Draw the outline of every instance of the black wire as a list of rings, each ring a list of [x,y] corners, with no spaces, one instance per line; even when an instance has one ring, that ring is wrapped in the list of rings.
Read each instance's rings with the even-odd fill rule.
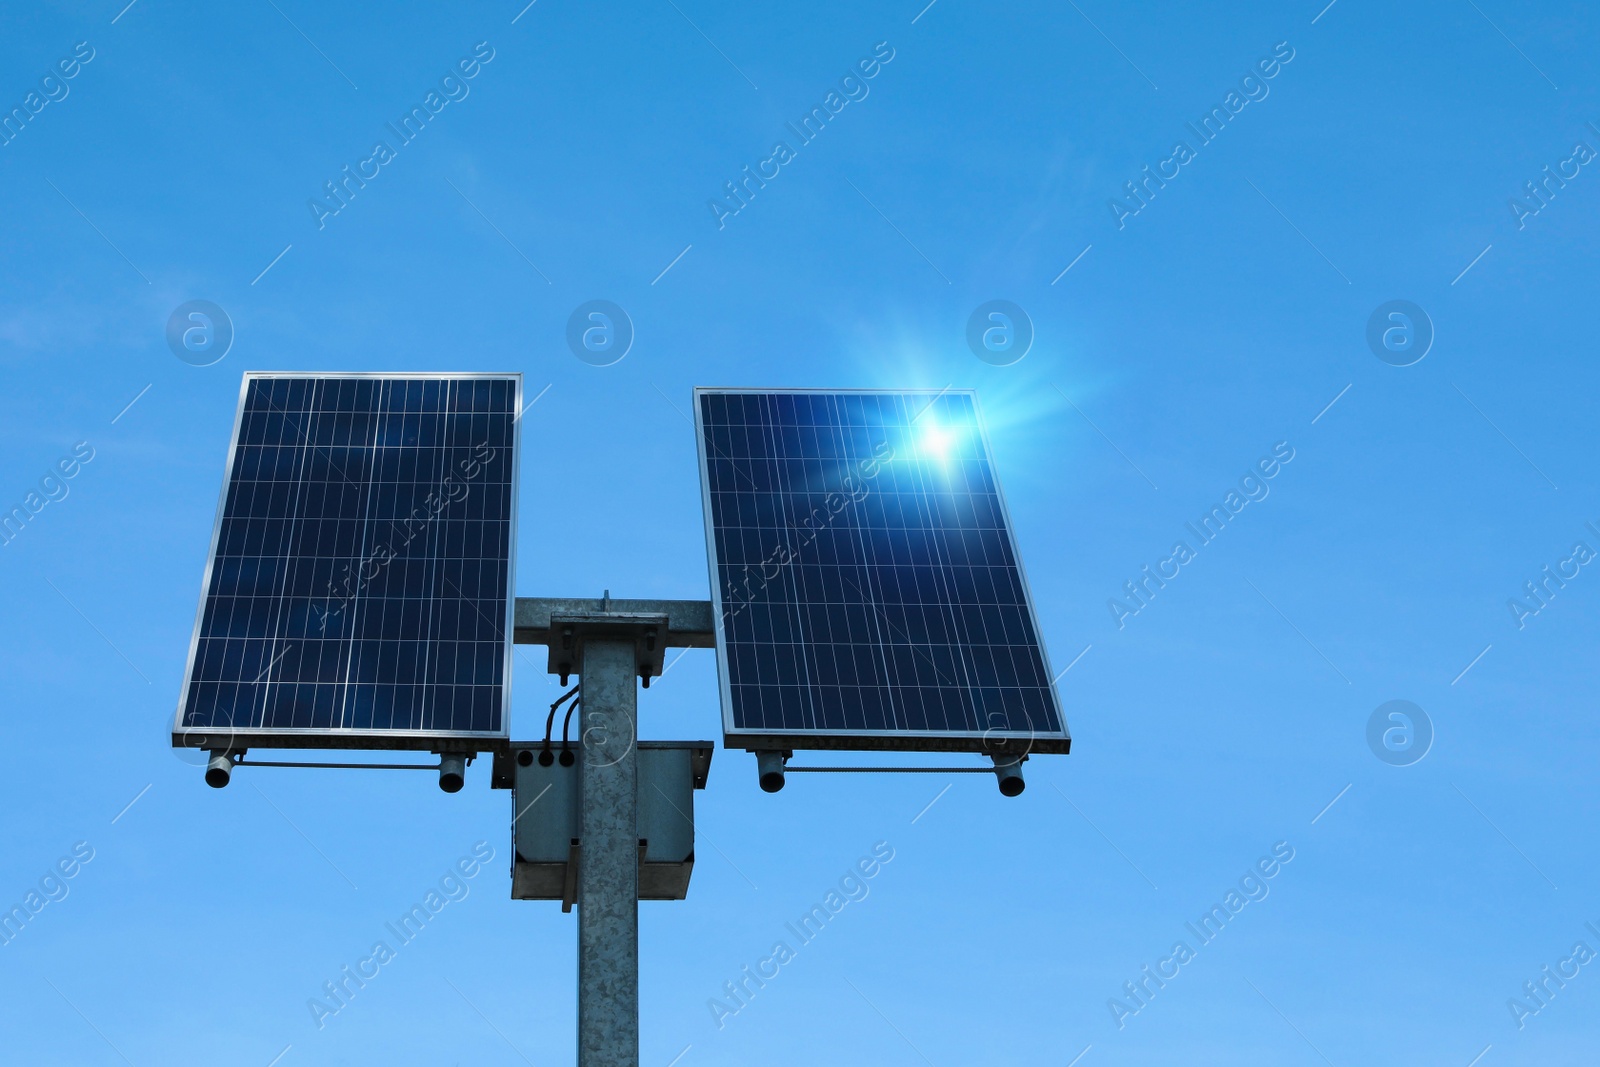
[[[568,736],[570,720],[574,711],[576,711],[581,704],[581,697],[570,705],[564,718],[563,727],[562,747],[563,751],[567,750],[569,746]]]
[[[550,750],[554,716],[561,704],[578,693],[580,686],[574,686],[550,705],[550,712],[547,721],[546,733],[543,745],[545,751]]]

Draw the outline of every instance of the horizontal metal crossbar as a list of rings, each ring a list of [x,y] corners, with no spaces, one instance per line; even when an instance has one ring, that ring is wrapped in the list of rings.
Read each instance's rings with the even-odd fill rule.
[[[305,768],[357,769],[412,770],[423,770],[436,771],[440,770],[441,764],[386,764],[364,763],[336,763],[250,760],[239,759],[234,761],[234,766],[255,767]]]
[[[993,767],[905,767],[803,766],[785,766],[785,773],[819,772],[842,773],[993,773]]]
[[[619,622],[626,622],[631,618],[666,617],[666,632],[661,637],[661,647],[715,648],[715,623],[712,605],[709,601],[689,600],[633,600],[606,598],[540,598],[518,597],[515,602],[514,623],[514,642],[522,644],[549,644],[558,637],[552,618],[586,616],[597,622],[613,616]]]

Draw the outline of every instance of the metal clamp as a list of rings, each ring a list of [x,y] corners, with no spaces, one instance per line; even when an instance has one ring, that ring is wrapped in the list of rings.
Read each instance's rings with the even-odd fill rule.
[[[603,598],[517,598],[514,637],[517,643],[546,645],[549,651],[547,669],[565,685],[582,662],[585,639],[598,636],[610,640],[633,638],[636,648],[636,668],[645,688],[664,671],[664,651],[670,647],[716,647],[711,603],[704,601],[638,600],[613,600],[607,591]]]

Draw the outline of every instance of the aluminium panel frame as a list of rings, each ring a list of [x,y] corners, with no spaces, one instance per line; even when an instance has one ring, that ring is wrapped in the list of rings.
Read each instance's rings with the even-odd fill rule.
[[[694,420],[715,627],[719,694],[722,708],[724,747],[751,751],[834,750],[989,752],[1001,746],[1014,746],[1026,752],[1042,754],[1069,754],[1071,739],[1026,573],[975,389],[754,388],[696,386],[693,392]],[[970,396],[981,446],[995,489],[996,497],[1046,676],[1050,678],[1047,688],[1062,729],[1058,732],[985,730],[981,731],[789,730],[739,730],[734,725],[724,609],[711,498],[704,420],[700,397],[710,394],[767,396],[779,394],[825,396],[852,394],[880,396],[928,396],[930,405],[941,396],[953,394]]]
[[[243,375],[203,577],[198,608],[172,728],[173,748],[213,748],[198,741],[226,742],[222,747],[237,753],[252,748],[401,750],[469,752],[490,752],[504,747],[509,742],[516,596],[515,583],[520,471],[520,439],[523,385],[522,372],[494,372],[246,371]],[[183,722],[235,462],[250,382],[270,379],[371,380],[505,380],[513,382],[513,401],[510,486],[510,526],[508,532],[506,608],[499,731],[382,730],[366,728],[303,728],[297,729],[184,727]]]

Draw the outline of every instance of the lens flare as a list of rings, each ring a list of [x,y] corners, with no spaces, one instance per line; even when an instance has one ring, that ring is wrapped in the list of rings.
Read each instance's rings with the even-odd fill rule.
[[[942,464],[949,460],[951,453],[958,441],[958,433],[939,424],[929,415],[925,415],[920,421],[919,449],[923,455],[936,460]]]

